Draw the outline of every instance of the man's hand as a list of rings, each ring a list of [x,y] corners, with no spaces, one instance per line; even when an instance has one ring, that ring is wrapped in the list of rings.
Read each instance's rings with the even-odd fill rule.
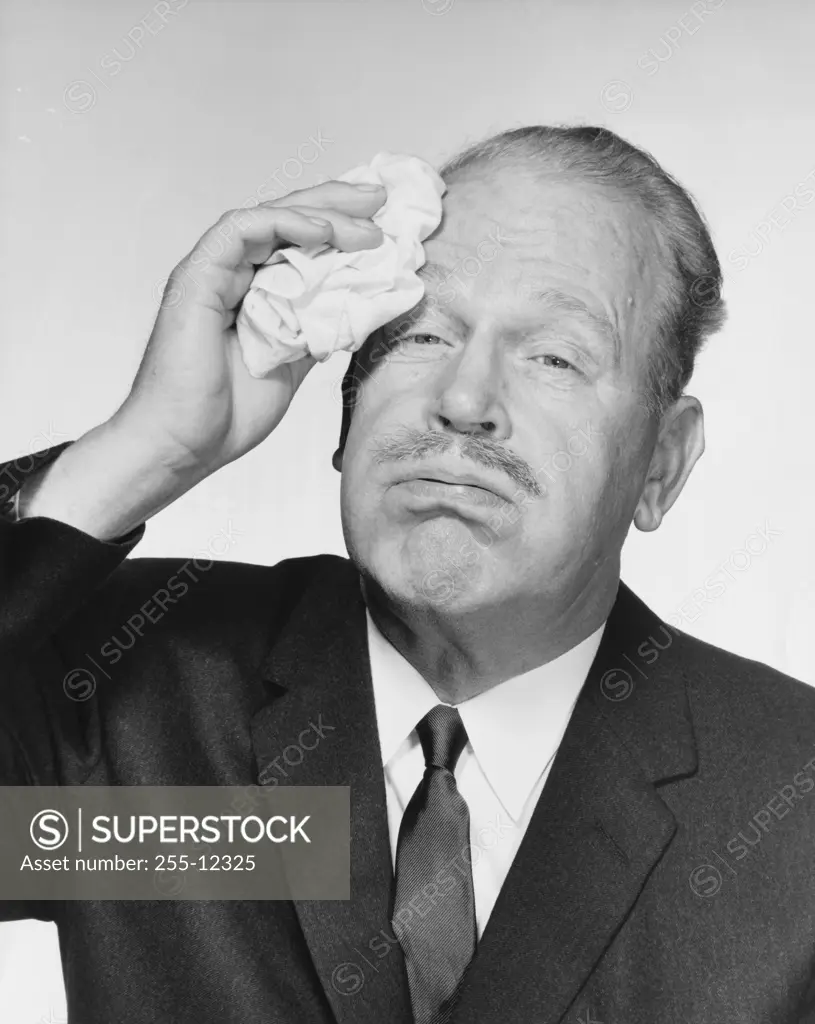
[[[385,200],[385,189],[366,190],[354,185],[332,181],[247,210],[230,211],[200,239],[195,248],[174,270],[167,285],[169,293],[183,295],[179,304],[161,308],[131,393],[114,418],[135,436],[149,439],[164,461],[196,476],[205,475],[240,457],[267,437],[282,419],[299,385],[316,361],[310,356],[285,364],[266,379],[251,378],[242,361],[235,326],[236,315],[258,265],[263,264],[275,250],[292,244],[307,246],[327,242],[346,253],[379,246],[383,235],[370,219]],[[222,253],[212,259],[207,252]]]
[[[282,366],[265,380],[251,377],[242,361],[235,327],[236,315],[256,270],[276,250],[292,244],[309,246],[324,242],[346,252],[377,247],[383,235],[370,219],[386,200],[386,190],[331,181],[246,210],[229,211],[211,228],[171,273],[164,296],[181,295],[180,303],[163,303],[128,398],[110,420],[81,437],[38,477],[27,482],[21,496],[21,515],[56,518],[106,541],[124,535],[210,474],[254,448],[275,429],[315,360],[309,356]]]

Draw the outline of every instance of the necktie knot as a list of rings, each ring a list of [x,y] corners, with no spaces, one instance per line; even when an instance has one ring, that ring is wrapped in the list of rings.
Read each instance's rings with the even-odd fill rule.
[[[430,711],[418,724],[416,728],[421,742],[425,758],[426,767],[444,768],[453,773],[457,762],[467,742],[467,734],[459,713],[456,708],[439,704]]]

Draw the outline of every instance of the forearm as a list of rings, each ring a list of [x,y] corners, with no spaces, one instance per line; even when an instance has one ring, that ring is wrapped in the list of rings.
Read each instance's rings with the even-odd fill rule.
[[[91,430],[67,448],[53,463],[27,478],[20,489],[17,510],[20,519],[44,517],[67,524],[99,540],[110,541],[123,537],[175,500],[199,480],[201,476],[172,464],[135,435],[121,430],[114,419]]]

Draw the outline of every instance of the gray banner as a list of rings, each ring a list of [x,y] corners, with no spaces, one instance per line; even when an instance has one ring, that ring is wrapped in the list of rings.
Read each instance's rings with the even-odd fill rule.
[[[72,786],[68,787],[0,787],[0,900],[97,900],[214,899],[223,900],[350,899],[350,791],[348,787],[249,786],[237,787]]]

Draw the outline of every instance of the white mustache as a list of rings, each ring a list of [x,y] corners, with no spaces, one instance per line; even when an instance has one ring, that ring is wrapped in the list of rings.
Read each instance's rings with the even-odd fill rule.
[[[476,435],[455,435],[440,431],[422,431],[410,428],[405,428],[397,434],[375,442],[375,458],[378,463],[413,459],[417,460],[429,455],[456,452],[464,458],[483,468],[504,473],[521,488],[534,497],[541,497],[542,490],[529,466],[519,457],[492,440]]]

